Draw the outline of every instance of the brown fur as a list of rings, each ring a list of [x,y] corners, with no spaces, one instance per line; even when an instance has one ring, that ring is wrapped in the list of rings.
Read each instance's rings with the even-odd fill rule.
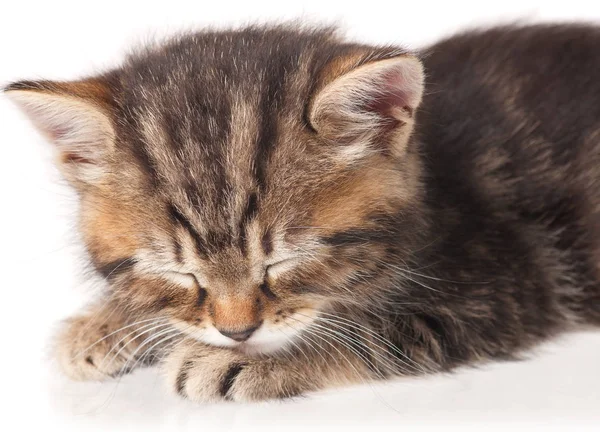
[[[255,400],[293,396],[327,387],[377,379],[439,371],[489,359],[513,358],[533,345],[566,330],[600,324],[599,134],[598,29],[582,26],[511,27],[455,36],[432,47],[421,58],[396,47],[376,47],[347,43],[329,29],[301,29],[285,26],[190,34],[134,53],[121,67],[103,75],[71,83],[19,82],[6,89],[57,147],[60,167],[81,196],[80,228],[95,269],[110,282],[105,301],[69,322],[57,342],[64,371],[76,379],[98,379],[129,371],[138,364],[159,361],[173,390],[194,400]]]

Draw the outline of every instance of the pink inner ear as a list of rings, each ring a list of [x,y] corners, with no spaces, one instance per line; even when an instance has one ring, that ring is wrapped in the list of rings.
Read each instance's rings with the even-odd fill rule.
[[[75,126],[68,124],[56,124],[47,122],[39,126],[54,144],[60,153],[62,162],[66,163],[89,164],[94,164],[94,154],[99,152],[95,147],[94,137],[83,134]]]
[[[62,154],[62,161],[65,163],[90,164],[94,164],[92,163],[94,162],[89,159],[78,154],[66,152]]]
[[[383,74],[377,78],[378,82],[374,87],[374,92],[370,95],[371,99],[367,104],[365,108],[370,111],[375,112],[385,118],[401,121],[398,115],[399,110],[404,114],[402,115],[409,118],[413,116],[415,95],[411,93],[411,84],[403,76],[401,70],[393,69]]]
[[[61,139],[65,137],[70,131],[70,128],[66,127],[54,126],[53,127],[48,129],[47,132],[49,135],[51,139],[56,141]]]

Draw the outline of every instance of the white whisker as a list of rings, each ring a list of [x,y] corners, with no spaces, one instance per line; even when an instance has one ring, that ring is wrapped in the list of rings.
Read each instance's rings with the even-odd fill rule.
[[[142,320],[122,327],[108,334],[87,347],[83,350],[78,353],[74,354],[72,358],[74,359],[77,357],[82,355],[99,343],[105,340],[111,336],[123,330],[137,325],[145,322],[152,321],[151,325],[158,323],[167,319],[167,318],[152,318],[148,319]],[[139,330],[148,326],[146,325],[135,330]]]

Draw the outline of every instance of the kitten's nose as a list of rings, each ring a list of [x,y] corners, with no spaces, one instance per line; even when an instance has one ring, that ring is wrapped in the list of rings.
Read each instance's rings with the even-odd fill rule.
[[[218,329],[219,332],[225,336],[238,342],[243,342],[250,338],[250,337],[259,326],[253,326],[240,331],[232,331],[224,329]]]

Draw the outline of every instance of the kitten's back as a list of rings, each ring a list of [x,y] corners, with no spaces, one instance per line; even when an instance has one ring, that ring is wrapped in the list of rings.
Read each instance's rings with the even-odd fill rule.
[[[538,25],[526,27],[503,27],[458,35],[430,47],[423,59],[428,73],[427,93],[419,116],[418,133],[429,168],[429,201],[441,211],[460,214],[447,224],[448,238],[459,232],[464,236],[476,238],[481,231],[509,233],[508,238],[499,238],[492,259],[501,268],[511,254],[514,261],[528,259],[565,291],[565,301],[595,323],[600,323],[600,146],[600,53],[600,28],[582,25]]]

